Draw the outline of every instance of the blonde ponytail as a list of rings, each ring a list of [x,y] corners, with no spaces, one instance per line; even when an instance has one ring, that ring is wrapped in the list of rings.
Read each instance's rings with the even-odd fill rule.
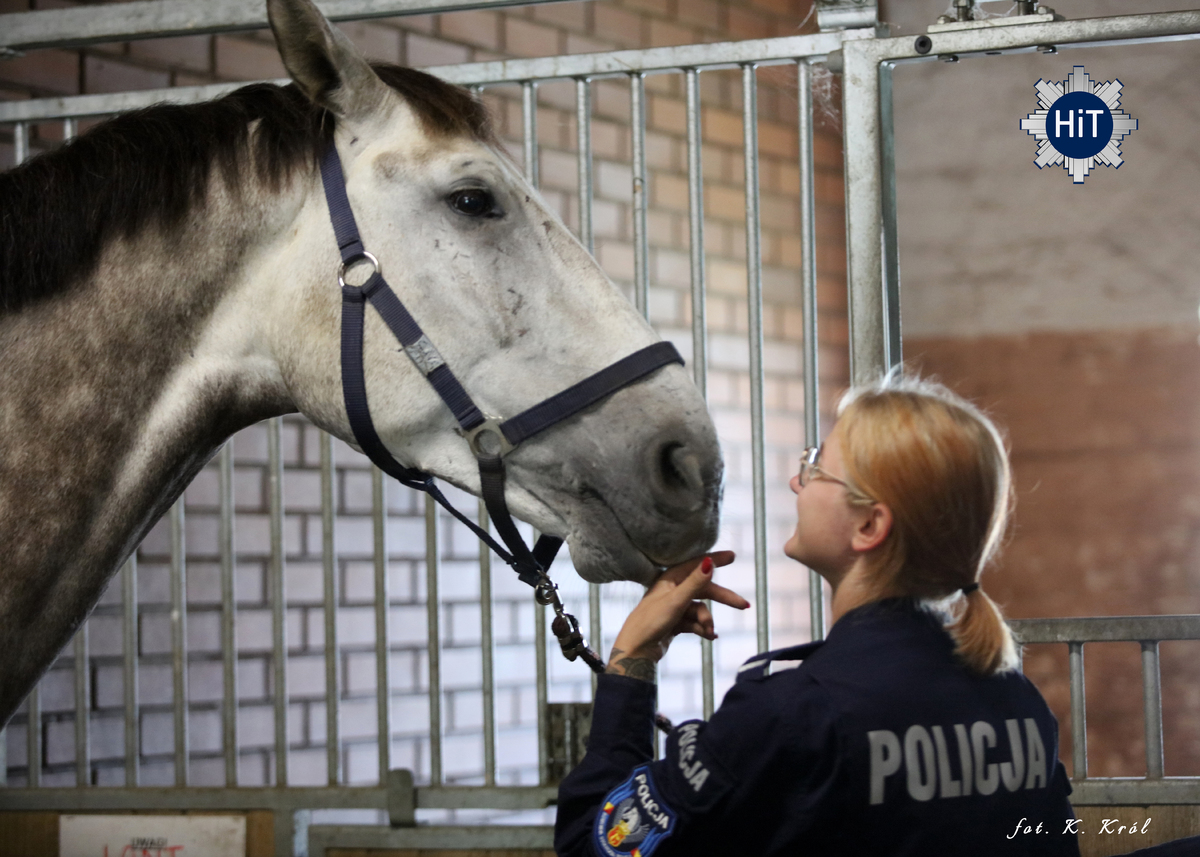
[[[894,595],[917,598],[933,606],[944,605],[962,591],[945,624],[966,667],[983,676],[1017,667],[1016,643],[998,607],[978,586],[979,575],[991,564],[1003,540],[1012,503],[1011,472],[1004,441],[997,427],[978,408],[938,383],[891,374],[877,384],[850,390],[841,402],[837,427],[847,479],[858,496],[850,496],[850,503],[884,503],[894,516],[890,534],[871,556],[869,601]]]
[[[964,606],[946,627],[956,643],[956,654],[972,672],[982,675],[989,675],[1015,669],[1019,662],[1017,648],[1013,636],[998,607],[982,589],[977,589],[963,596]]]

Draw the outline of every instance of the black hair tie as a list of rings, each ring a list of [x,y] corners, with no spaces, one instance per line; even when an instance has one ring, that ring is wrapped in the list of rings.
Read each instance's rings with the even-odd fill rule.
[[[973,582],[961,588],[961,592],[962,592],[964,596],[968,595],[980,588],[978,582]]]

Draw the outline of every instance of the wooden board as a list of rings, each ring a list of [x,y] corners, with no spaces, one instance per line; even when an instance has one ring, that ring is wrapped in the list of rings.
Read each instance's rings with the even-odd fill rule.
[[[59,812],[0,812],[0,857],[59,857]],[[247,819],[247,851],[245,857],[274,857],[274,837],[273,814],[266,810],[244,812]],[[192,814],[187,811],[173,811],[146,814]],[[103,814],[118,814],[106,810]],[[207,814],[236,814],[232,813],[202,813]]]

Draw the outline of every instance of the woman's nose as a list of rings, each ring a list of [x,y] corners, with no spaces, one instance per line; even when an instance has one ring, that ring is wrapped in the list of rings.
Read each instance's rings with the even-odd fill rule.
[[[798,473],[792,477],[789,482],[789,486],[794,494],[799,494],[800,490],[799,474]]]

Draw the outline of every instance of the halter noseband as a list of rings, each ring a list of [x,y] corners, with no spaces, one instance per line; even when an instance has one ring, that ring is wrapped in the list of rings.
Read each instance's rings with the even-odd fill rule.
[[[364,247],[347,197],[340,158],[331,142],[321,160],[320,170],[331,219],[342,260],[338,278],[343,294],[341,330],[341,362],[344,399],[352,431],[361,449],[378,468],[408,487],[426,492],[471,530],[516,571],[521,580],[534,588],[540,602],[553,605],[561,618],[561,606],[546,573],[563,540],[543,534],[531,550],[521,538],[504,498],[505,472],[503,457],[524,441],[670,363],[685,363],[671,342],[659,342],[637,351],[508,420],[484,415],[381,274],[378,261]],[[363,337],[365,305],[369,300],[411,359],[452,412],[479,465],[482,498],[507,551],[490,534],[451,505],[434,482],[433,475],[400,464],[391,456],[376,431],[369,413],[363,369]],[[344,282],[347,268],[365,262],[374,268],[369,278],[359,287]],[[570,657],[592,653],[570,652],[564,639],[564,651]],[[577,646],[587,649],[580,636]]]

